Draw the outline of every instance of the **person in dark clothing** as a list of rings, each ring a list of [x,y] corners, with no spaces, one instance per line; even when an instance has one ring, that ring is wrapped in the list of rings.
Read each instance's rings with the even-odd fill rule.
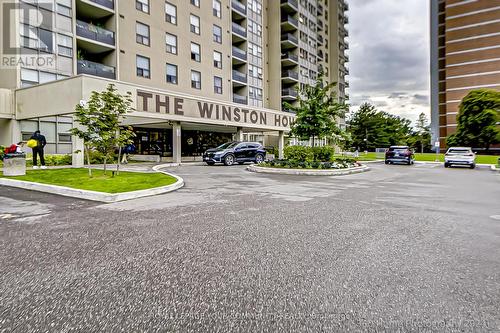
[[[40,159],[41,167],[41,169],[45,169],[46,168],[45,164],[44,155],[44,148],[46,145],[46,140],[45,136],[41,135],[40,131],[38,130],[33,133],[30,139],[34,139],[38,143],[36,147],[32,149],[33,151],[33,168],[36,169],[38,168],[37,159],[37,155]]]

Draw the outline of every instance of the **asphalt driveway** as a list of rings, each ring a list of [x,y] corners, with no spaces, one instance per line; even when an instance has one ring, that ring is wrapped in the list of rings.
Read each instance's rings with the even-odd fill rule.
[[[184,166],[170,170],[185,179],[186,187],[174,193],[105,205],[44,194],[0,187],[0,332],[34,332],[107,331],[111,332],[288,331],[500,331],[500,176],[486,170],[446,169],[439,165],[392,166],[374,165],[371,172],[340,177],[281,176],[249,173],[242,166]]]

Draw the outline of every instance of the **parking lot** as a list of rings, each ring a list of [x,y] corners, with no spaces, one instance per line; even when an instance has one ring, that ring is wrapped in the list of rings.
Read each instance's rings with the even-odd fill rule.
[[[112,204],[101,204],[0,187],[0,331],[30,332],[39,327],[52,331],[159,331],[238,331],[399,330],[472,331],[500,331],[500,175],[485,169],[445,168],[441,165],[417,164],[413,166],[372,164],[370,172],[340,177],[284,176],[249,173],[243,166],[181,166],[170,170],[184,178],[186,186],[177,192]]]

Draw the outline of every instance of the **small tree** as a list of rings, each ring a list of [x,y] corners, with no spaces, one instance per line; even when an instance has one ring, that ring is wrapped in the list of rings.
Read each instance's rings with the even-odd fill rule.
[[[119,93],[113,84],[109,84],[105,90],[101,92],[93,91],[88,101],[80,104],[75,107],[75,117],[77,121],[81,126],[72,129],[72,134],[83,139],[89,170],[89,175],[92,176],[90,165],[91,164],[89,150],[94,149],[102,153],[104,157],[104,172],[106,174],[107,162],[112,156],[116,148],[120,148],[125,144],[129,143],[134,134],[130,128],[120,131],[120,121],[124,119],[126,114],[131,110],[132,100],[130,91],[124,96]]]
[[[305,140],[313,139],[313,145],[315,138],[330,138],[335,134],[339,135],[341,131],[337,124],[337,119],[344,116],[348,108],[345,103],[339,103],[334,89],[336,83],[325,84],[323,81],[323,75],[321,72],[314,86],[307,85],[299,91],[298,105],[294,106],[286,102],[284,104],[285,108],[295,112],[296,116],[295,121],[291,127],[290,135]]]
[[[460,145],[473,147],[484,148],[488,151],[491,145],[500,142],[500,130],[497,124],[499,120],[500,106],[500,92],[492,90],[478,89],[470,92],[464,97],[460,105],[457,121],[457,131],[446,139],[448,146]]]
[[[422,154],[425,150],[429,150],[431,147],[431,136],[429,123],[426,115],[422,112],[416,122],[415,130],[411,134],[409,138],[409,144],[413,147],[418,148]]]

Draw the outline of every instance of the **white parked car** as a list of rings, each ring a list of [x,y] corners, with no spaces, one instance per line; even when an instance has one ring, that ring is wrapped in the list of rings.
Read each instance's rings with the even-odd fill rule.
[[[444,165],[446,168],[452,165],[466,165],[473,169],[475,168],[475,160],[476,156],[470,147],[450,147],[445,154],[445,161]]]

